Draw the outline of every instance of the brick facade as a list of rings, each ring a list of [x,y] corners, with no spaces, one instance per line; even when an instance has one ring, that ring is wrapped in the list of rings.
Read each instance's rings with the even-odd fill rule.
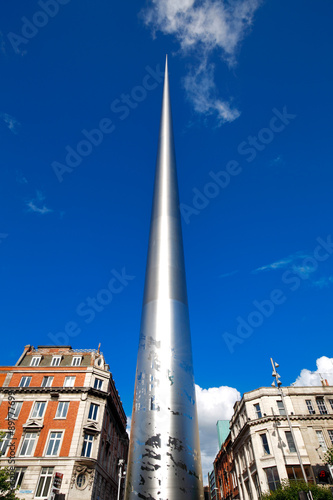
[[[25,500],[47,498],[52,498],[52,483],[55,472],[63,475],[60,489],[53,492],[62,493],[69,499],[115,500],[117,496],[118,482],[118,463],[120,458],[126,461],[128,448],[128,437],[126,431],[126,417],[110,371],[102,353],[97,350],[74,350],[69,346],[40,346],[36,349],[28,345],[14,367],[0,367],[0,431],[12,430],[12,435],[7,434],[8,440],[3,440],[0,444],[2,455],[0,459],[0,466],[10,465],[17,474],[12,476],[19,485],[17,496]]]

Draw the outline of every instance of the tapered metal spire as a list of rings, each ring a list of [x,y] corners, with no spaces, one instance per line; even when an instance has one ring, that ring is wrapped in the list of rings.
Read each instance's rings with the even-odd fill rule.
[[[151,223],[139,346],[131,428],[130,447],[126,480],[125,499],[174,500],[196,500],[203,499],[202,475],[194,382],[185,272],[174,145],[169,89],[167,58],[166,60],[164,86]]]

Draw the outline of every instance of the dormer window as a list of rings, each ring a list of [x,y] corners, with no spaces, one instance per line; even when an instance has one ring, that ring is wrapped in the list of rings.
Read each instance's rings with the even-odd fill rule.
[[[31,360],[30,366],[37,366],[39,365],[41,360],[41,356],[33,356]]]
[[[82,357],[80,356],[74,356],[72,359],[72,366],[79,366],[81,365]]]
[[[62,356],[53,356],[51,363],[51,366],[59,366],[61,361]]]

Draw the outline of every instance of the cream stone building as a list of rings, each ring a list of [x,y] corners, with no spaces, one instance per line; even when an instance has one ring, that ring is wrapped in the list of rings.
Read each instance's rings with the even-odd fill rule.
[[[233,454],[239,490],[239,500],[256,500],[260,498],[261,493],[275,489],[282,479],[303,479],[302,473],[296,450],[297,444],[307,478],[311,482],[332,482],[332,476],[327,466],[324,465],[324,452],[333,445],[333,388],[329,386],[319,387],[283,387],[284,401],[291,423],[296,442],[295,443],[288,424],[284,406],[277,388],[271,387],[264,387],[245,393],[240,401],[235,403],[233,416],[230,422]]]
[[[126,431],[126,417],[108,365],[99,349],[73,349],[69,346],[40,346],[36,349],[28,344],[15,366],[0,367],[0,431],[5,432],[5,438],[0,444],[0,466],[10,466],[12,471],[12,483],[14,487],[19,487],[17,496],[25,500],[53,498],[57,495],[61,495],[58,499],[89,500],[117,499],[119,460],[126,462],[128,447],[128,437]]]

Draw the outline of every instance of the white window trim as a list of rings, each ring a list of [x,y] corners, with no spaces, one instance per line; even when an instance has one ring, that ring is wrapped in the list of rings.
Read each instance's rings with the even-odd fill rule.
[[[71,366],[80,366],[82,362],[83,357],[81,356],[73,356]],[[75,363],[74,365],[74,360],[79,360],[79,363]]]
[[[90,402],[90,404],[88,412],[88,420],[95,422],[98,422],[99,411],[101,406],[94,402]],[[92,406],[93,404],[96,408],[97,406],[96,418],[89,417],[90,410]],[[95,407],[94,410],[95,412]]]
[[[23,432],[21,440],[18,448],[19,452],[17,456],[20,457],[33,457],[39,437],[39,432],[29,430]],[[25,436],[28,434],[35,434],[36,436],[36,438],[30,455],[24,454],[26,455],[22,455],[21,452],[23,445],[23,444],[25,440]]]
[[[98,377],[95,377],[94,381],[94,385],[93,387],[98,390],[103,390],[103,388],[104,380]],[[98,381],[99,381],[100,385],[99,389],[98,387],[95,387],[95,382]]]
[[[81,455],[79,456],[87,458],[93,458],[94,450],[94,442],[95,440],[93,435],[86,432],[84,432],[80,451]],[[85,439],[85,435],[90,436],[91,436],[92,439],[91,444],[92,444],[91,449],[91,453],[89,456],[85,455],[82,455],[82,452],[84,444]]]
[[[43,468],[50,469],[52,469],[52,475],[44,475],[44,477],[51,477],[51,479],[48,491],[48,495],[50,495],[50,491],[52,487],[52,479],[54,475],[54,467],[50,466],[42,466],[38,479],[35,490],[35,495],[34,493],[35,498],[45,498],[45,496],[43,495],[37,497],[37,491],[40,481],[42,474],[42,472]],[[44,486],[41,491],[41,493],[43,492],[44,488]],[[45,482],[44,483],[45,485]]]
[[[36,400],[32,406],[30,413],[29,419],[34,419],[32,420],[39,419],[43,419],[45,415],[47,407],[47,401],[45,400]],[[39,403],[45,403],[43,414],[40,418],[40,416],[36,416],[34,417],[32,416],[34,411],[35,406]]]
[[[62,356],[56,355],[58,356],[53,356],[51,362],[50,366],[55,366],[53,367],[60,366],[61,360],[62,360]],[[59,360],[58,359],[60,360],[59,363],[55,364],[53,364],[54,359],[55,360]]]
[[[52,387],[53,382],[54,378],[55,377],[51,376],[45,375],[47,376],[43,376],[42,382],[41,387]],[[49,385],[42,385],[43,384],[43,380],[47,378],[49,379],[53,379],[51,381],[51,384]]]
[[[32,377],[30,376],[22,376],[19,383],[19,387],[29,387],[31,382]],[[26,385],[20,385],[22,380],[22,379],[26,378],[25,379],[29,378],[30,380],[29,379],[29,383],[28,385],[24,384]]]
[[[15,405],[21,404],[20,409],[18,415],[18,416],[14,417],[16,416],[11,415],[9,419],[9,409],[12,407],[8,404],[8,407],[7,416],[5,420],[14,420],[18,419],[23,403],[23,401],[16,401],[15,399]],[[8,403],[10,403],[10,402],[11,401],[7,400]],[[5,430],[8,431],[8,429]]]
[[[74,376],[66,376],[64,380],[64,383],[63,387],[74,387],[75,385],[75,381],[76,377]],[[73,377],[74,381],[73,385],[65,385],[67,379],[72,379]]]
[[[48,457],[58,457],[60,454],[64,437],[65,430],[63,429],[50,429],[48,433],[48,438],[47,436],[46,444],[44,449],[43,456]],[[55,455],[47,455],[47,450],[48,448],[51,435],[51,433],[61,433],[61,437],[59,446],[58,451],[59,452]]]
[[[328,448],[325,437],[323,430],[324,429],[315,429],[315,431],[317,439],[319,446],[319,447],[324,453],[326,452]],[[323,442],[324,446],[323,447],[320,441],[318,433],[321,433],[321,437],[323,438]]]
[[[2,447],[6,438],[5,438],[1,441],[0,445],[1,453],[0,457],[5,458],[7,455],[10,443],[8,445],[4,453],[3,454]],[[10,436],[11,441],[13,440],[15,433],[14,429],[13,431],[6,429],[0,429],[0,432],[7,434],[11,435]]]
[[[22,472],[22,468],[24,470],[22,479],[21,484],[24,480],[24,477],[27,470],[27,466],[18,466],[20,467],[15,467],[15,474],[17,470],[21,470],[20,471],[18,474],[16,479],[14,488],[17,488],[18,484],[19,477],[21,472]],[[21,490],[21,485],[20,487]]]
[[[259,437],[261,443],[262,453],[264,457],[272,457],[272,447],[270,441],[269,434],[267,429],[263,429],[262,431],[258,431]],[[269,453],[268,453],[265,451],[262,437],[260,436],[265,435],[269,451]]]
[[[39,366],[40,362],[41,362],[42,356],[32,356],[31,363],[30,361],[30,366]],[[37,363],[35,363],[35,360],[37,360]]]
[[[64,420],[66,419],[68,414],[70,401],[58,401],[58,404],[56,412],[54,419],[59,420]],[[67,409],[66,415],[65,417],[61,416],[57,416],[59,406],[61,403],[63,404],[67,403],[68,404]]]

